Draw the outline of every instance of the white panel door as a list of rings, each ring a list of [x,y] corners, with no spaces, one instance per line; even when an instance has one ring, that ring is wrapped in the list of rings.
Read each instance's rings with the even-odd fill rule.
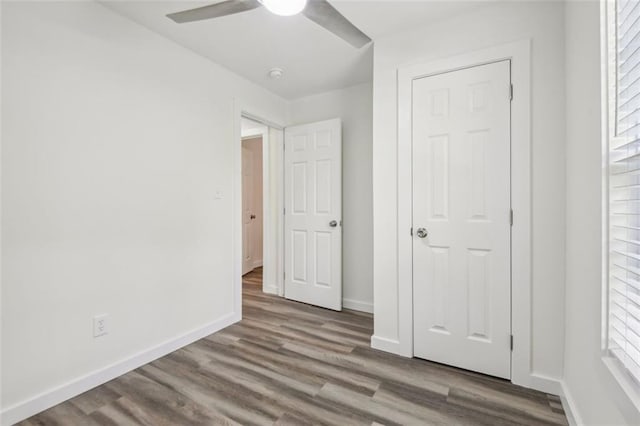
[[[250,149],[242,145],[242,223],[243,251],[242,273],[243,275],[253,270],[253,247],[252,232],[253,220],[252,216],[254,195],[253,194],[254,189],[253,167],[253,155]]]
[[[285,297],[291,299],[335,310],[342,310],[342,267],[341,263],[342,235],[341,222],[342,210],[341,150],[342,140],[340,119],[285,128]]]
[[[499,377],[510,378],[511,296],[510,265],[511,211],[510,198],[510,61],[503,61],[414,80],[412,121],[413,151],[413,234],[414,352],[415,356]]]

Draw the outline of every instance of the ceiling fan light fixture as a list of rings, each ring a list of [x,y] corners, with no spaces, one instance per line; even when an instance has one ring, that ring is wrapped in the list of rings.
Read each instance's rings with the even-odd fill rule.
[[[301,12],[306,8],[307,0],[260,0],[264,7],[272,13],[282,16],[292,16],[297,14]]]

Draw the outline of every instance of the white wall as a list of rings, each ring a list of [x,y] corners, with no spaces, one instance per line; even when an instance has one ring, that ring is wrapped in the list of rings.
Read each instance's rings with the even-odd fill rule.
[[[590,425],[640,424],[640,417],[606,368],[601,358],[602,336],[601,320],[602,306],[602,152],[601,106],[600,3],[593,1],[569,1],[566,5],[566,159],[566,301],[564,377],[566,395],[579,422]]]
[[[251,111],[275,122],[285,122],[287,102],[92,2],[3,3],[2,30],[2,99],[3,107],[2,148],[2,401],[3,416],[40,394],[194,330],[235,319],[233,287],[233,220],[235,212],[233,196],[234,151],[240,144],[234,138],[234,97],[240,98]],[[97,340],[92,337],[92,316],[105,313],[110,315],[110,334]],[[221,191],[222,199],[214,199],[215,191]]]
[[[290,125],[301,124],[341,117],[343,124],[343,307],[371,312],[373,304],[373,250],[372,179],[372,90],[370,82],[349,88],[311,96],[291,102],[288,122]]]
[[[374,59],[374,116],[373,167],[374,209],[374,325],[376,337],[391,342],[399,340],[397,257],[397,104],[396,73],[399,66],[411,63],[419,63],[525,39],[532,39],[532,203],[533,207],[532,274],[532,372],[538,376],[561,377],[563,364],[564,320],[564,239],[565,235],[564,188],[565,175],[564,162],[564,8],[562,2],[509,2],[483,6],[463,15],[414,30],[376,40]]]

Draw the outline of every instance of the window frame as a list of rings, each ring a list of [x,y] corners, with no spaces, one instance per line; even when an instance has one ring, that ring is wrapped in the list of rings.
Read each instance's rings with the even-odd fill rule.
[[[617,46],[617,13],[616,8],[617,0],[606,0],[601,3],[601,58],[602,128],[602,154],[603,162],[602,185],[602,295],[602,314],[601,323],[602,327],[601,358],[603,363],[615,381],[622,389],[632,404],[640,413],[640,381],[631,374],[617,357],[610,353],[609,344],[610,314],[610,229],[610,149],[611,143],[617,136],[617,124],[618,102],[617,95],[618,73],[616,52]]]

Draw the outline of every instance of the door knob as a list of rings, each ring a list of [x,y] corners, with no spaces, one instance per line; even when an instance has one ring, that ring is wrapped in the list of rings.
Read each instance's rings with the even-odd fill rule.
[[[424,228],[418,228],[416,233],[419,238],[426,238],[428,235],[428,231]]]
[[[333,220],[329,222],[329,226],[332,227],[337,227],[337,221]]]
[[[255,214],[251,214],[250,217],[251,220],[256,219],[256,215]]]

